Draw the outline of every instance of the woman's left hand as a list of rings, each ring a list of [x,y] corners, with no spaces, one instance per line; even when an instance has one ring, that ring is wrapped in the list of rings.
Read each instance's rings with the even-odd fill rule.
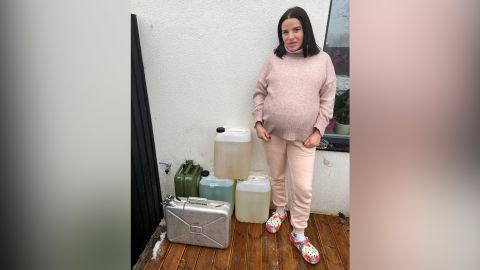
[[[303,145],[308,148],[310,148],[318,146],[320,143],[321,136],[319,130],[315,128],[315,130],[308,138],[303,141]]]

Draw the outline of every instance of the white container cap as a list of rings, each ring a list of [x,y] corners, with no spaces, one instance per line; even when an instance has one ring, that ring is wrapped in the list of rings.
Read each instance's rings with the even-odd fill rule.
[[[270,184],[266,176],[250,176],[245,180],[242,181],[238,179],[236,189],[238,191],[259,192],[269,192],[270,190]]]
[[[242,128],[228,127],[224,127],[225,131],[223,132],[217,132],[217,134],[215,140],[217,142],[250,142],[251,140],[251,134],[250,129]]]

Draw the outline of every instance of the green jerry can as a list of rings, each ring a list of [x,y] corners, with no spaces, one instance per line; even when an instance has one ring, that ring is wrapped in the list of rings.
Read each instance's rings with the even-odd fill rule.
[[[199,197],[199,185],[201,173],[203,169],[200,165],[194,165],[192,160],[188,160],[183,164],[182,164],[175,175],[174,179],[175,191],[176,196],[183,197]]]

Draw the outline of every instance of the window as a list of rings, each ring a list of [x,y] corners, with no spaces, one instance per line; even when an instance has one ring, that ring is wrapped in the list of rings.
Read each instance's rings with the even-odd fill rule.
[[[330,3],[329,15],[323,50],[330,55],[335,68],[337,79],[337,90],[334,111],[334,116],[327,127],[321,143],[318,149],[324,150],[335,151],[349,152],[350,130],[350,112],[349,108],[350,102],[350,91],[349,68],[350,64],[349,41],[349,0],[332,0]]]

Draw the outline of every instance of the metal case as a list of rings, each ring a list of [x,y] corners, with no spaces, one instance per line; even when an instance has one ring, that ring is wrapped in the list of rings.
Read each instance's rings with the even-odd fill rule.
[[[230,240],[230,226],[231,216],[230,205],[228,202],[209,200],[204,198],[192,197],[187,198],[183,197],[174,197],[169,195],[164,202],[164,207],[165,219],[167,227],[167,239],[171,242],[218,248],[228,248]]]

